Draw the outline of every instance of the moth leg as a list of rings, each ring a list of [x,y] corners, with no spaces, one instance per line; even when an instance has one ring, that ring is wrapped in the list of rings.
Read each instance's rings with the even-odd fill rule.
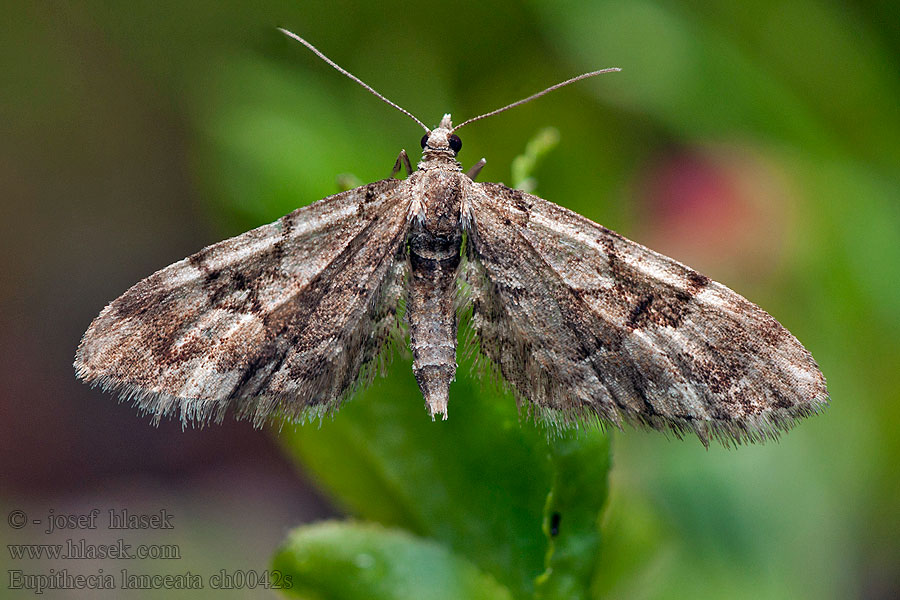
[[[391,173],[389,177],[392,178],[400,171],[402,165],[405,169],[408,176],[412,174],[412,169],[409,157],[408,156],[404,149],[402,149],[399,154],[396,160]]]
[[[486,159],[482,157],[479,161],[468,170],[467,170],[466,174],[470,179],[474,180],[478,175],[486,163]]]

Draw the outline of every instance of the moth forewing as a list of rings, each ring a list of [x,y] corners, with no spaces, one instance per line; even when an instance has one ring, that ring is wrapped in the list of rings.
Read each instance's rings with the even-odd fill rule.
[[[495,184],[475,184],[476,190],[466,208],[470,214],[470,254],[485,273],[468,284],[479,288],[473,323],[479,334],[482,349],[497,365],[518,394],[557,423],[592,417],[616,424],[622,421],[677,433],[694,432],[704,441],[713,436],[728,441],[755,441],[775,436],[797,419],[820,410],[828,403],[824,378],[808,351],[770,315],[734,292],[674,260],[654,252],[549,201]]]
[[[295,211],[271,224],[211,246],[142,280],[105,308],[86,331],[76,355],[75,368],[79,378],[121,394],[157,417],[179,411],[184,421],[220,419],[226,405],[260,422],[274,409],[296,419],[333,410],[356,386],[358,379],[399,329],[388,316],[395,316],[406,260],[398,250],[405,244],[409,195],[403,192],[403,181],[384,180],[332,196]]]

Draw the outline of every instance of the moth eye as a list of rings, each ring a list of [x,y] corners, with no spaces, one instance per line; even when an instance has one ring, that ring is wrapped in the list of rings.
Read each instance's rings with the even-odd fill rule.
[[[449,138],[449,145],[452,150],[456,153],[460,152],[462,145],[462,141],[457,135],[453,134]]]
[[[422,138],[420,144],[421,142],[421,147],[424,149],[426,147],[428,139],[430,134],[426,133]]]

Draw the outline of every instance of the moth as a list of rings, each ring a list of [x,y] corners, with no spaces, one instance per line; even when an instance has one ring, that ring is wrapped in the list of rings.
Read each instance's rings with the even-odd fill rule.
[[[806,415],[822,410],[829,402],[824,377],[810,353],[767,312],[721,284],[550,201],[500,184],[474,182],[484,158],[465,174],[456,158],[463,145],[456,132],[464,125],[531,100],[557,88],[612,69],[587,73],[454,127],[448,113],[433,130],[329,59],[303,38],[282,29],[341,72],[418,123],[424,130],[421,161],[414,173],[405,152],[400,153],[390,178],[321,199],[272,223],[208,247],[144,279],[106,306],[84,335],[73,363],[79,378],[129,399],[156,419],[177,413],[185,423],[220,421],[228,408],[260,425],[275,413],[297,421],[328,415],[379,371],[393,344],[405,344],[407,332],[413,356],[413,371],[431,417],[447,418],[449,387],[456,374],[458,312],[469,309],[478,353],[500,373],[521,404],[556,427],[591,421],[620,427],[624,423],[729,443],[771,439]],[[462,310],[455,301],[460,288],[468,298]],[[405,166],[407,179],[393,178]]]

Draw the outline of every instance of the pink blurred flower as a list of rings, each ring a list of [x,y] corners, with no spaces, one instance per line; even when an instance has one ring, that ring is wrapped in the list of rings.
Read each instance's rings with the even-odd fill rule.
[[[741,280],[754,286],[769,278],[782,260],[786,251],[785,236],[791,217],[792,201],[783,175],[776,165],[751,148],[742,146],[711,145],[677,149],[659,157],[639,173],[635,192],[642,215],[637,221],[641,226],[634,236],[644,244],[708,274],[714,278],[728,281]]]

